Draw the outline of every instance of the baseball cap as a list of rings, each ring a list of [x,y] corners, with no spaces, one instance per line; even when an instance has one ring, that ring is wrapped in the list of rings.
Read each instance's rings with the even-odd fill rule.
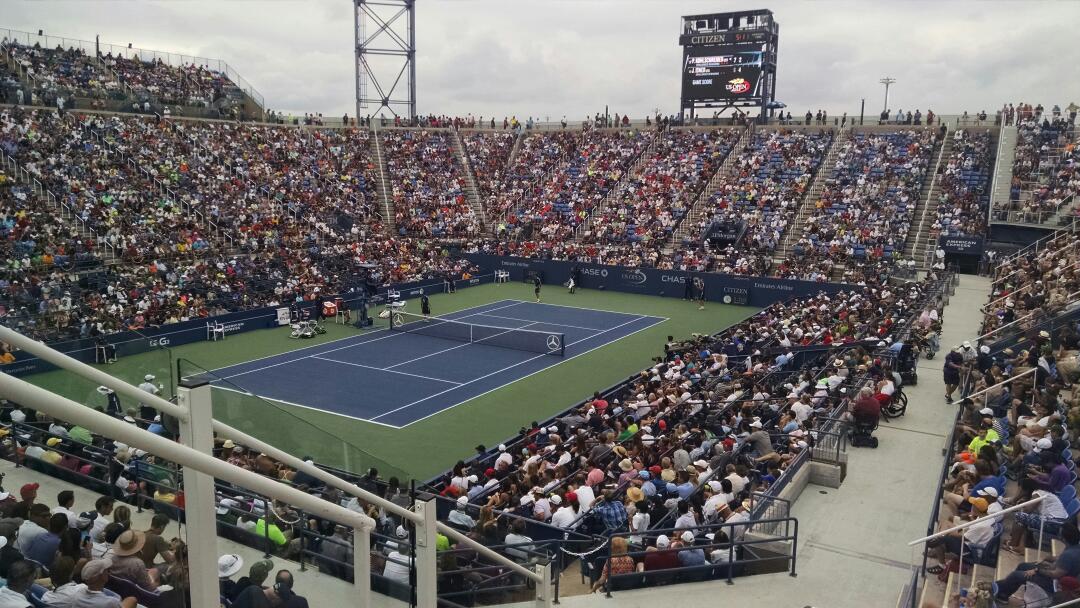
[[[992,486],[987,486],[977,491],[977,495],[982,496],[988,496],[996,498],[999,496],[998,490]]]
[[[683,532],[681,538],[684,542],[691,543],[694,541],[694,534],[688,530]]]
[[[20,495],[25,498],[29,496],[36,496],[37,491],[40,486],[38,483],[29,483],[24,485],[20,489]]]
[[[670,539],[665,535],[659,535],[656,540],[656,547],[661,549],[666,548],[670,546]]]
[[[979,413],[988,416],[992,416],[994,412],[991,408],[986,407],[979,410]]]
[[[1052,443],[1051,439],[1045,437],[1038,440],[1034,449],[1035,452],[1040,452],[1044,450],[1050,449],[1052,447]]]
[[[560,495],[556,494],[555,494],[550,497],[549,501],[550,503],[555,505],[559,505],[562,503],[562,499]]]
[[[460,507],[462,507],[467,506],[469,501],[467,496],[461,496],[457,499],[456,504]]]
[[[990,352],[990,347],[986,345],[981,345],[979,351],[984,354],[989,354]]]
[[[266,580],[269,574],[273,570],[274,566],[273,561],[264,559],[254,562],[249,569],[249,580],[253,583],[260,585]]]
[[[83,567],[81,572],[81,576],[83,580],[93,579],[108,571],[112,565],[112,561],[108,559],[95,559],[86,563]]]
[[[152,374],[147,374],[144,376],[144,380],[148,382],[154,380],[156,377]]]

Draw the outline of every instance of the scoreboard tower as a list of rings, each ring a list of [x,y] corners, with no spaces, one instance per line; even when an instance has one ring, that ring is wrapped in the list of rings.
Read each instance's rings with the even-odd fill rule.
[[[683,49],[681,98],[681,113],[687,117],[693,117],[698,109],[721,108],[721,112],[733,107],[760,107],[760,116],[765,116],[775,100],[776,68],[779,26],[769,9],[683,16],[679,42]]]

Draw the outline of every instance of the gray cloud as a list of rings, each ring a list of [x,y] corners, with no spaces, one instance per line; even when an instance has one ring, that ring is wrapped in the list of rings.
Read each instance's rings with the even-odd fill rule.
[[[895,108],[931,108],[940,113],[994,108],[1007,101],[1054,103],[1080,102],[1080,52],[1074,44],[1076,22],[1080,22],[1080,3],[1051,1],[1007,2],[952,1],[858,2],[769,1],[781,25],[778,95],[796,113],[825,107],[833,114],[856,113],[863,97],[870,113],[879,111],[883,89],[876,81],[886,73],[897,78],[890,105]],[[715,11],[716,2],[643,0],[421,0],[417,1],[418,105],[420,112],[579,118],[604,109],[639,116],[659,108],[667,113],[678,110],[680,50],[677,44],[679,15]],[[262,92],[270,108],[338,114],[353,111],[352,8],[347,0],[269,1],[192,0],[187,2],[141,1],[7,0],[1,26],[90,39],[97,33],[105,41],[223,59]]]

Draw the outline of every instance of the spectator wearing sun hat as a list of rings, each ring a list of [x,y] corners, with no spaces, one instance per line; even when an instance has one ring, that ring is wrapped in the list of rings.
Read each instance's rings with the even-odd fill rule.
[[[226,554],[219,557],[217,565],[219,581],[219,592],[222,597],[231,598],[235,597],[240,591],[236,589],[236,582],[232,580],[233,576],[240,572],[244,565],[244,560],[239,554]]]
[[[112,564],[111,573],[118,577],[129,580],[144,588],[151,591],[157,588],[156,582],[152,580],[140,553],[145,543],[145,536],[143,532],[129,529],[123,532],[117,539],[112,548]]]

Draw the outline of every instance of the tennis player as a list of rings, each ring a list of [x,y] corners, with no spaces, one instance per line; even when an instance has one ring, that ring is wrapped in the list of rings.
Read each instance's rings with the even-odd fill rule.
[[[431,316],[430,302],[428,297],[421,288],[420,292],[421,306],[421,311],[425,318]]]
[[[535,298],[536,303],[540,303],[541,299],[540,295],[542,283],[540,278],[538,274],[534,274],[533,282],[534,286],[534,290]]]
[[[703,280],[699,277],[695,277],[693,280],[696,300],[698,304],[698,310],[704,310],[705,306],[705,285]]]

